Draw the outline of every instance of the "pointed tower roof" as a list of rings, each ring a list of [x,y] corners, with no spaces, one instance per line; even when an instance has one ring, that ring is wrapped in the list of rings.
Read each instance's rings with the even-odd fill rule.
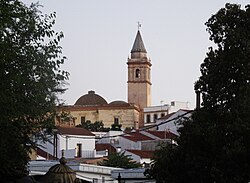
[[[139,30],[138,30],[134,43],[132,48],[131,53],[136,52],[142,52],[147,53],[147,52],[144,45],[141,35]]]

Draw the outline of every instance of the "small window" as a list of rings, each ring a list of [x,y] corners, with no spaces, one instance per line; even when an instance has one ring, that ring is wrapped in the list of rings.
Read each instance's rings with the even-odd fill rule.
[[[115,117],[114,119],[114,123],[115,125],[119,125],[119,118]]]
[[[136,69],[136,78],[140,78],[141,72],[140,74],[140,69]]]
[[[82,157],[82,144],[77,144],[76,151],[76,157]]]
[[[83,117],[82,115],[81,120],[81,124],[85,123],[85,119],[86,120],[84,115]]]
[[[164,117],[165,115],[165,113],[161,113],[161,117]]]
[[[150,123],[151,122],[150,119],[150,115],[149,113],[146,117],[146,123]]]
[[[156,114],[154,114],[154,120],[155,122],[158,117],[158,115]]]

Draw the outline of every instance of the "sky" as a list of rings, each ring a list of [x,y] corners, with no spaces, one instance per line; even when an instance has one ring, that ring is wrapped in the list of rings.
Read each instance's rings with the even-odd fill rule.
[[[68,105],[74,104],[79,97],[88,93],[89,90],[93,90],[109,102],[117,100],[127,101],[127,60],[134,42],[138,28],[137,23],[139,21],[141,25],[140,31],[149,57],[152,63],[151,72],[151,81],[152,105],[170,104],[171,101],[177,101],[188,102],[190,108],[195,107],[195,101],[194,84],[200,75],[200,65],[206,56],[209,47],[213,45],[206,30],[205,22],[221,8],[223,8],[227,2],[240,4],[243,8],[250,0],[192,0],[188,1],[180,0],[83,0],[42,0],[38,3],[44,6],[39,8],[43,14],[48,14],[54,12],[57,14],[56,23],[53,29],[64,33],[64,38],[60,44],[63,48],[63,54],[68,58],[62,68],[70,73],[67,87],[68,89],[63,95],[59,96]],[[36,0],[21,0],[27,5],[33,2],[39,2]]]

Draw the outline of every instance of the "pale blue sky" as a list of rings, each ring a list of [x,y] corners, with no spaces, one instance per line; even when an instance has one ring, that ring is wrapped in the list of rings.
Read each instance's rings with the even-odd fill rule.
[[[160,105],[162,100],[166,103],[170,103],[170,101],[178,101],[189,102],[192,108],[195,104],[195,96],[193,88],[194,83],[200,75],[199,68],[204,59],[209,46],[213,45],[208,39],[209,35],[204,24],[212,14],[214,14],[228,2],[240,4],[244,7],[248,3],[249,5],[249,0],[192,0],[188,1],[152,0],[62,0],[40,0],[40,4],[45,6],[39,9],[44,13],[56,12],[57,14],[55,29],[58,31],[63,31],[65,36],[61,43],[64,54],[68,59],[63,68],[70,72],[69,89],[61,98],[64,99],[66,104],[74,104],[77,99],[82,95],[86,94],[90,90],[94,90],[109,102],[116,100],[122,100],[127,101],[127,58],[130,53],[137,31],[137,20],[142,23],[141,34],[149,56],[152,62],[152,70],[151,74],[152,86],[152,105]],[[22,0],[27,4],[38,1],[35,0]]]

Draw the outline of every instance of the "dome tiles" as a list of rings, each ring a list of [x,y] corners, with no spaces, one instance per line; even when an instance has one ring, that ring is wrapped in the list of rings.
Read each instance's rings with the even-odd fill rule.
[[[88,91],[88,94],[86,94],[82,96],[76,101],[75,105],[80,105],[91,106],[102,105],[106,105],[108,104],[106,100],[104,98],[97,94],[95,94],[95,91]]]

